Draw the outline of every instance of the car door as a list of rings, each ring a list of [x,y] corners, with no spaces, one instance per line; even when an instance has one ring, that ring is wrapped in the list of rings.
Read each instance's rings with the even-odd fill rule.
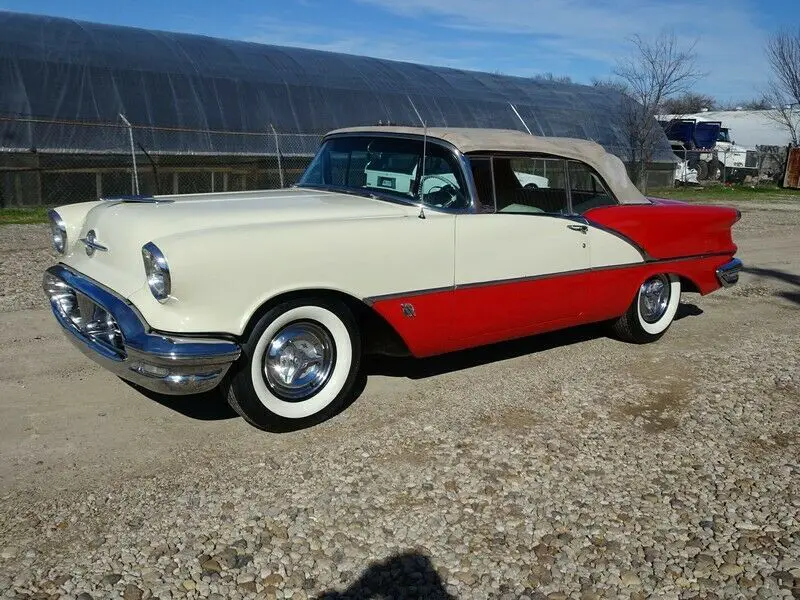
[[[584,221],[572,218],[568,203],[565,160],[554,158],[512,157],[471,157],[471,165],[480,207],[476,213],[457,215],[455,231],[455,290],[453,306],[453,335],[462,347],[526,335],[578,322],[588,292],[581,282],[587,275],[590,265],[588,229]]]

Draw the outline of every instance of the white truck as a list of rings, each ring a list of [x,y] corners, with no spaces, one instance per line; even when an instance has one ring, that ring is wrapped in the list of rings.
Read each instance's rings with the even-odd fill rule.
[[[755,149],[738,146],[731,138],[729,128],[723,126],[721,121],[708,120],[694,116],[687,118],[676,115],[662,115],[658,119],[665,132],[675,154],[685,164],[685,168],[696,170],[698,180],[718,180],[723,179],[728,182],[742,181],[748,176],[758,176],[758,156]]]

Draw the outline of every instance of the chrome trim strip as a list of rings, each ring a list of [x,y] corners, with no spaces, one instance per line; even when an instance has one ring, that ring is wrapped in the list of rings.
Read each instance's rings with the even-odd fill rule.
[[[716,269],[715,273],[719,281],[723,287],[730,287],[738,283],[739,278],[739,274],[743,268],[743,262],[737,258],[733,258],[732,260]]]
[[[363,298],[363,301],[369,306],[371,306],[377,302],[401,298],[407,298],[441,292],[452,291],[456,287],[453,285],[434,288],[430,288],[409,292],[397,292]]]
[[[51,307],[55,317],[70,341],[84,354],[118,376],[147,389],[163,394],[194,394],[208,391],[217,385],[241,352],[240,346],[232,341],[213,338],[188,338],[153,332],[134,307],[119,296],[93,280],[61,264],[48,268],[44,276],[56,278],[72,289],[83,294],[109,313],[115,319],[123,337],[123,351],[118,352],[89,338],[61,314],[55,302],[51,301]]]
[[[517,283],[522,283],[550,278],[555,278],[572,275],[577,275],[589,273],[595,270],[604,270],[598,269],[584,268],[586,269],[580,269],[550,273],[528,276],[468,283],[461,284],[457,284],[452,288],[455,290],[460,290]],[[625,266],[631,266],[644,263],[635,263]],[[621,265],[615,265],[614,268],[621,267]]]
[[[552,278],[618,269],[624,269],[664,263],[672,263],[690,260],[697,260],[719,256],[727,256],[731,252],[724,252],[663,259],[653,259],[648,261],[625,263],[596,267],[518,277],[457,284],[450,286],[406,292],[399,292],[364,298],[365,302],[370,306],[379,301],[391,300],[401,298],[407,298],[436,292],[451,291],[532,281],[541,279]]]
[[[105,201],[112,202],[135,203],[161,203],[165,202],[170,203],[175,201],[171,198],[157,197],[150,195],[122,195],[116,196],[100,197],[100,200]]]
[[[587,223],[593,227],[610,234],[627,243],[639,252],[639,253],[645,261],[651,262],[655,260],[644,248],[631,238],[623,234],[618,231],[593,221],[589,218],[584,217]]]

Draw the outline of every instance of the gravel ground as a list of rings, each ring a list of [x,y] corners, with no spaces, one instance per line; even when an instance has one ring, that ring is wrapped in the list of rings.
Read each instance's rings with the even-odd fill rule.
[[[55,251],[50,247],[49,226],[42,224],[33,225],[0,225],[0,312],[34,308],[44,308],[48,305],[42,293],[41,282],[41,273],[57,261]]]
[[[767,204],[744,209],[734,234],[748,268],[739,286],[704,297],[686,294],[677,322],[658,344],[626,346],[589,327],[425,361],[373,361],[363,394],[345,413],[318,427],[286,435],[264,434],[235,419],[211,397],[188,404],[147,399],[70,349],[41,307],[40,270],[51,260],[44,227],[0,228],[0,366],[0,597],[15,598],[382,598],[800,598],[800,209]],[[29,278],[30,289],[14,282]]]

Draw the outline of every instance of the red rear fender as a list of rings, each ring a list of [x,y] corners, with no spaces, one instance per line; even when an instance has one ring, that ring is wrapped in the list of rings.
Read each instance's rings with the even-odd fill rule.
[[[740,211],[731,207],[690,204],[676,201],[662,201],[653,199],[653,204],[641,205],[623,205],[600,207],[589,210],[584,215],[590,222],[619,233],[630,239],[644,249],[649,256],[655,259],[664,259],[713,254],[734,254],[737,248],[732,239],[732,227],[741,217]]]

